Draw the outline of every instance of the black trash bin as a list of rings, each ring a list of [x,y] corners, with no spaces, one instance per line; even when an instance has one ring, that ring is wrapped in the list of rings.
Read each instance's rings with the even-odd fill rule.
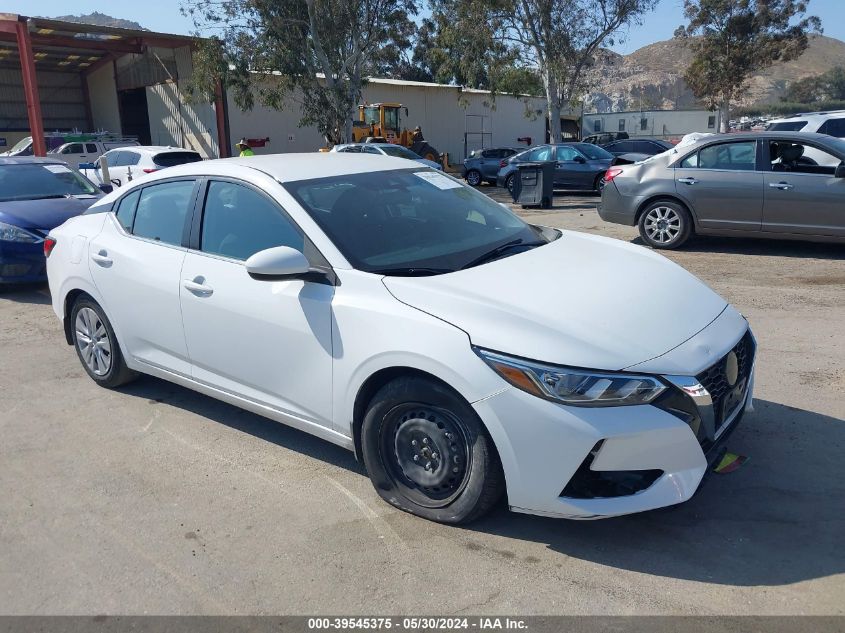
[[[512,195],[515,203],[524,206],[539,206],[543,208],[552,208],[555,161],[538,161],[535,162],[518,163],[518,172],[514,180]]]

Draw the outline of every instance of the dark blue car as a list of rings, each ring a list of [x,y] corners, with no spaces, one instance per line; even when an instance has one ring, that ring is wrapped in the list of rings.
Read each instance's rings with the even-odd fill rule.
[[[0,285],[46,281],[46,260],[44,254],[44,239],[49,231],[74,216],[79,215],[103,195],[101,190],[77,171],[57,159],[29,157],[0,158]]]

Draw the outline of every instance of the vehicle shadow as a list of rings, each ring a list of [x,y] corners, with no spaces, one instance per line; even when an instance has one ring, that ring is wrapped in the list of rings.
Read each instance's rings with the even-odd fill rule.
[[[751,456],[752,460],[733,474],[711,474],[695,497],[686,503],[667,509],[599,521],[566,521],[511,513],[503,506],[484,519],[468,526],[469,530],[540,543],[561,554],[611,567],[653,575],[735,586],[774,586],[845,573],[845,463],[841,458],[845,444],[845,421],[771,402],[757,400],[756,409],[730,439],[729,450]]]
[[[164,380],[145,375],[119,389],[123,393],[158,404],[163,403],[203,417],[260,439],[366,476],[364,468],[356,460],[352,452],[304,432]]]
[[[784,240],[768,240],[770,239],[711,237],[695,237],[678,250],[682,252],[714,253],[820,259],[845,260],[845,245],[828,243],[819,243]],[[646,245],[642,238],[637,236],[630,242],[642,246]]]
[[[30,284],[12,285],[5,286],[0,284],[0,300],[8,300],[20,303],[24,303],[42,305],[51,305],[51,298],[49,293],[48,286],[44,283],[34,283]]]

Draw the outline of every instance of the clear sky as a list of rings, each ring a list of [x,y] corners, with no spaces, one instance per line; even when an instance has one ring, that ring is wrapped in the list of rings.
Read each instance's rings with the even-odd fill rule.
[[[50,17],[61,15],[87,13],[97,11],[120,18],[136,21],[146,28],[156,31],[184,34],[192,30],[190,20],[182,16],[179,10],[179,0],[145,0],[141,1],[119,0],[37,0],[0,0],[0,12],[17,13]],[[623,41],[612,47],[620,53],[628,53],[653,42],[671,38],[675,28],[683,22],[682,10],[683,0],[661,0],[657,10],[646,16],[643,25],[632,27]],[[826,35],[845,40],[845,22],[841,15],[845,6],[845,0],[811,0],[809,12],[820,17]]]

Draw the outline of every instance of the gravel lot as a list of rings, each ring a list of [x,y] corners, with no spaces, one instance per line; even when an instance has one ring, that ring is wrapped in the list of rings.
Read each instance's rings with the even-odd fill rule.
[[[693,500],[677,508],[599,522],[571,522],[511,514],[504,507],[467,528],[442,527],[396,511],[380,501],[352,454],[299,432],[159,380],[146,378],[113,393],[97,387],[84,373],[50,309],[46,287],[27,288],[0,294],[0,613],[7,614],[565,614],[845,614],[845,247],[768,241],[708,239],[668,256],[710,284],[749,317],[760,344],[755,408],[731,439],[729,449],[752,458],[738,473],[713,476]],[[602,223],[591,196],[559,196],[549,212],[521,211],[534,222],[635,241],[635,229]],[[628,280],[620,270],[620,283],[640,283],[645,302],[653,279]],[[503,200],[503,191],[485,187],[481,189]],[[562,288],[567,275],[585,271],[561,271]]]

